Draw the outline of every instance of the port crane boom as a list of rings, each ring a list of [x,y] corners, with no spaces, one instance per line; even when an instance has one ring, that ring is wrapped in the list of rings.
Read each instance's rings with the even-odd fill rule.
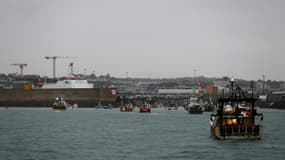
[[[20,75],[23,76],[23,68],[27,66],[27,64],[15,63],[16,64],[11,64],[11,65],[20,67]]]
[[[53,78],[56,78],[56,59],[60,58],[61,59],[75,58],[77,57],[65,56],[45,56],[44,58],[48,60],[51,59],[52,59],[53,63]]]

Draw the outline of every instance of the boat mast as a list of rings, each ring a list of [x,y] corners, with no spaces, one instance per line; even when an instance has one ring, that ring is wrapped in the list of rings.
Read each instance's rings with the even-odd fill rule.
[[[250,85],[252,93],[251,100],[251,106],[249,107],[253,107],[251,109],[252,114],[251,112],[252,123],[254,124],[255,122],[255,115],[254,100],[253,90],[254,88],[254,81],[251,81],[251,85]]]
[[[195,67],[194,72],[194,88],[193,92],[194,90],[194,95],[197,95],[196,92],[197,83],[196,76],[197,69]]]
[[[196,71],[198,70],[194,69],[194,82],[196,86],[197,81],[196,80]]]
[[[234,79],[232,78],[230,79],[230,83],[231,87],[230,85],[231,89],[231,99],[234,99],[235,94],[234,91]],[[231,101],[231,106],[233,106],[233,101]]]
[[[266,94],[265,93],[265,75],[263,73],[262,78],[262,95]]]

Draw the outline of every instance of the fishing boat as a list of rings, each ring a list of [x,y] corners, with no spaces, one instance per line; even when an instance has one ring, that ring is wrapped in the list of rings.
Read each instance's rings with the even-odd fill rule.
[[[97,109],[104,109],[105,106],[101,104],[100,100],[97,105],[94,107]]]
[[[55,101],[52,106],[53,110],[58,111],[64,111],[68,108],[68,104],[66,102],[63,97],[57,97]]]
[[[120,104],[121,102],[120,107],[120,111],[123,112],[133,112],[133,107],[134,109],[133,103],[130,99],[125,96],[121,97],[120,96],[121,101]]]
[[[110,104],[103,106],[103,109],[113,109],[113,106]]]
[[[166,104],[165,107],[167,110],[177,110],[178,107],[177,106],[175,103],[169,100]]]
[[[151,105],[147,102],[152,100],[150,99],[150,97],[149,99],[143,99],[142,105],[139,110],[140,113],[151,113]]]
[[[140,109],[139,107],[139,112],[142,113],[151,113],[151,104],[150,106],[151,98],[149,97],[145,97],[142,99],[142,103]]]
[[[130,103],[123,105],[120,107],[120,111],[123,112],[133,112],[133,105]]]
[[[218,104],[216,109],[211,115],[210,119],[211,133],[212,137],[219,139],[261,139],[263,135],[263,127],[262,123],[263,119],[263,114],[257,112],[254,106],[256,100],[253,96],[253,83],[252,86],[252,93],[250,98],[246,95],[244,91],[238,86],[234,80],[231,80],[230,83],[231,89],[230,87],[230,92],[228,96],[223,95],[222,97],[218,99]]]
[[[149,104],[145,105],[139,109],[139,112],[142,113],[151,113],[151,109]]]
[[[203,107],[202,100],[196,96],[192,96],[191,98],[190,96],[190,104],[189,102],[188,108],[187,110],[189,114],[202,114],[203,112]]]

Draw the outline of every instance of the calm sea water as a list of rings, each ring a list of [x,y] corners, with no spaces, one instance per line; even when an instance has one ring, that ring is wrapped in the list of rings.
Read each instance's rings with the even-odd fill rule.
[[[69,110],[65,112],[55,112],[48,108],[10,108],[8,109],[0,108],[0,160],[97,160],[140,160],[144,159],[153,160],[163,160],[167,159],[174,160],[204,159],[208,160],[217,159],[242,160],[248,159],[255,160],[261,159],[266,160],[270,159],[277,160],[285,159],[285,111],[279,110],[261,110],[264,114],[264,140],[259,140],[227,141],[215,140],[210,137],[209,120],[210,113],[205,113],[201,115],[190,115],[185,112],[177,111],[169,111],[161,109],[156,109],[150,114],[136,113],[122,113],[117,109],[106,110],[94,109],[79,109]]]

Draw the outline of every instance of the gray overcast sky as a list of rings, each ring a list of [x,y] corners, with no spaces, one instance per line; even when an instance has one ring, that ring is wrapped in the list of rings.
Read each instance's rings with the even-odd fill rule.
[[[57,76],[68,75],[68,63],[74,62],[74,71],[82,74],[86,67],[86,73],[105,74],[109,73],[113,76],[126,77],[126,71],[130,77],[142,77],[161,78],[193,76],[195,67],[198,71],[196,75],[201,75],[213,77],[232,76],[252,80],[260,79],[263,73],[268,79],[285,80],[284,64],[285,60],[285,1],[281,0],[99,0],[0,0],[0,73],[12,73],[19,72],[19,68],[9,65],[13,63],[27,63],[24,74],[36,74],[52,76],[52,62],[44,59],[44,56],[75,56],[77,59],[57,59]]]

